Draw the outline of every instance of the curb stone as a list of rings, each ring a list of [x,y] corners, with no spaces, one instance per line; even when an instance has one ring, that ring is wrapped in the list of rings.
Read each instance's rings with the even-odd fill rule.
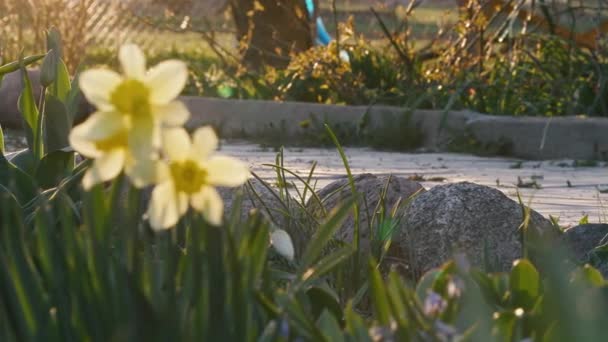
[[[495,116],[481,114],[471,111],[413,110],[409,119],[423,134],[422,147],[427,150],[447,150],[451,142],[463,137],[472,138],[480,146],[502,146],[504,151],[511,156],[526,159],[555,159],[608,160],[608,119],[575,116],[550,118]],[[221,131],[222,136],[228,138],[247,138],[263,136],[273,130],[279,130],[283,135],[295,140],[306,133],[306,128],[300,124],[313,116],[332,125],[345,125],[355,130],[365,118],[368,130],[381,129],[407,114],[407,109],[393,106],[359,106],[329,105],[295,102],[282,102],[255,100],[236,100],[185,96],[181,98],[193,114],[187,128],[192,128],[207,124],[211,124]]]
[[[453,150],[455,142],[464,141],[464,151],[468,153],[466,144],[474,144],[477,149],[495,154],[505,154],[513,157],[538,160],[561,159],[590,160],[608,160],[608,118],[594,118],[575,116],[547,118],[535,117],[517,117],[484,115],[471,111],[416,110],[410,111],[404,108],[392,106],[360,106],[330,105],[296,102],[281,102],[257,100],[233,100],[188,96],[181,98],[193,114],[186,126],[190,129],[209,123],[220,131],[221,137],[244,139],[267,137],[279,134],[289,142],[295,142],[312,132],[303,123],[316,119],[320,123],[326,122],[333,126],[339,125],[354,134],[364,124],[366,131],[381,135],[387,127],[395,129],[395,122],[410,122],[412,127],[423,134],[419,148],[426,151],[440,151]],[[0,111],[0,126],[16,126],[16,118]],[[4,110],[12,107],[7,103]]]

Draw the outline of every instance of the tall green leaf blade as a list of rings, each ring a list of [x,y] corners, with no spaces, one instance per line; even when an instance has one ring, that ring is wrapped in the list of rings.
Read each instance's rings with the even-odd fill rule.
[[[343,221],[352,208],[355,200],[351,198],[342,205],[329,219],[323,226],[319,228],[310,241],[302,256],[302,262],[301,267],[308,268],[320,255],[323,249],[332,238],[334,234],[340,227]]]
[[[384,285],[382,277],[377,267],[377,263],[370,257],[369,265],[369,269],[372,301],[374,309],[375,317],[381,325],[387,326],[390,324],[391,316],[391,311],[387,296],[387,290]]]
[[[336,295],[329,292],[332,289],[327,289],[320,287],[312,287],[305,292],[310,302],[311,306],[311,310],[314,317],[318,317],[324,312],[332,314],[336,320],[341,321],[343,318],[343,313],[340,304]]]
[[[340,342],[344,341],[344,336],[343,338],[342,332],[338,323],[333,315],[329,311],[325,310],[321,315],[318,321],[318,326],[324,337],[326,341],[335,342]]]
[[[68,139],[71,126],[66,107],[62,101],[54,95],[47,95],[45,104],[43,120],[44,118],[45,136],[45,149],[47,153],[60,150],[69,146],[69,139]]]
[[[39,113],[33,91],[32,85],[25,67],[21,67],[21,71],[23,80],[24,89],[23,89],[18,101],[18,107],[26,124],[25,131],[29,148],[34,152],[35,157],[40,160],[41,156],[41,143],[39,140],[38,130]]]
[[[6,274],[10,279],[2,279],[0,287],[5,288],[11,288],[15,296],[14,300],[16,305],[12,308],[16,312],[22,312],[28,330],[27,335],[32,334],[39,330],[44,321],[43,317],[48,315],[48,307],[40,276],[34,264],[30,248],[29,249],[24,235],[26,230],[21,219],[22,215],[19,208],[14,204],[9,208],[3,207],[1,212],[2,222],[2,241],[0,244],[1,263],[6,270]]]
[[[322,336],[315,324],[311,320],[302,306],[302,303],[285,294],[280,294],[277,299],[283,309],[289,317],[291,325],[296,331],[308,340],[323,340]]]
[[[53,83],[50,88],[50,93],[61,101],[65,104],[67,102],[71,89],[70,76],[67,67],[62,59],[59,59],[56,66],[56,77]]]
[[[54,187],[64,179],[70,176],[74,165],[74,152],[54,151],[54,152],[47,154],[40,162],[36,171],[36,178],[40,187],[46,189]]]
[[[2,155],[0,155],[0,184],[9,190],[18,200],[22,205],[28,202],[36,196],[38,192],[35,182],[30,176],[12,164]]]
[[[52,27],[48,30],[46,40],[47,46],[47,50],[52,50],[57,51],[59,59],[63,57],[62,50],[63,52],[63,45],[61,37],[61,33],[59,31],[56,27]]]
[[[29,175],[33,175],[35,172],[35,159],[33,154],[30,149],[23,149],[11,155],[10,163],[24,172]]]
[[[355,249],[348,245],[335,251],[324,257],[312,266],[310,267],[302,274],[300,280],[303,282],[294,284],[294,288],[298,288],[300,286],[304,286],[308,283],[330,272],[349,258],[353,255]]]
[[[353,341],[369,342],[373,341],[369,335],[366,323],[353,308],[352,302],[349,302],[346,307],[344,311],[345,313],[346,329],[352,338]]]
[[[57,78],[58,53],[54,50],[49,50],[47,54],[43,60],[40,70],[40,82],[43,87],[49,87],[54,83]]]
[[[26,57],[21,61],[17,61],[13,62],[0,66],[0,76],[3,76],[9,73],[14,72],[18,70],[23,66],[27,66],[31,64],[36,62],[45,57],[45,54],[41,54],[39,55],[35,55]]]
[[[80,111],[80,105],[84,97],[83,96],[80,90],[78,80],[78,74],[76,74],[73,79],[70,86],[70,90],[67,95],[66,99],[64,103],[66,107],[68,120],[70,127],[72,126],[74,121],[82,120],[87,113],[84,111]]]
[[[5,154],[5,149],[4,136],[3,131],[1,125],[0,126],[0,154],[3,155]]]

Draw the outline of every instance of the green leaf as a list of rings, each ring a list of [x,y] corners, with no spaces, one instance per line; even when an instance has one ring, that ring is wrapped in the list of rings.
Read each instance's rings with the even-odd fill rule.
[[[46,99],[44,116],[45,132],[45,148],[47,152],[57,151],[69,146],[69,138],[68,140],[71,125],[65,105],[58,98],[53,95],[47,95]]]
[[[45,57],[45,54],[41,54],[39,55],[35,55],[26,57],[21,61],[17,61],[6,64],[2,66],[0,66],[0,77],[12,72],[19,70],[21,66],[27,66],[31,64],[36,62]]]
[[[495,313],[494,318],[494,327],[492,332],[495,337],[500,341],[511,341],[516,323],[516,315],[512,312],[508,311],[506,312]]]
[[[585,215],[580,219],[578,224],[581,225],[590,223],[589,222],[589,220],[588,215]]]
[[[326,341],[333,342],[338,342],[345,341],[339,325],[334,315],[329,312],[330,311],[324,310],[319,319],[317,324],[324,337]]]
[[[40,71],[40,82],[43,87],[49,87],[57,78],[57,74],[59,58],[58,53],[54,50],[49,50],[42,63]]]
[[[352,338],[351,341],[360,341],[362,342],[367,341],[371,342],[372,340],[368,333],[367,327],[364,320],[357,314],[353,308],[352,302],[349,302],[345,309],[345,313],[346,329]]]
[[[323,337],[304,309],[301,302],[292,297],[285,294],[281,294],[277,296],[277,301],[279,302],[280,306],[287,314],[289,316],[290,324],[295,330],[299,334],[303,335],[308,340],[317,340]]]
[[[56,77],[50,87],[49,92],[63,103],[67,103],[68,97],[71,91],[70,76],[67,67],[63,61],[64,60],[59,59],[56,66]]]
[[[333,142],[336,146],[343,162],[347,175],[353,198],[357,197],[357,190],[354,182],[354,178],[351,171],[348,161],[348,159],[341,144],[329,125],[325,124],[325,128],[327,133],[330,137]],[[359,230],[359,210],[357,202],[353,202],[354,216],[354,244],[358,256],[359,248],[360,237]],[[355,267],[359,266],[358,265],[358,260],[355,261]]]
[[[70,176],[74,166],[74,152],[55,151],[46,155],[40,162],[36,171],[36,179],[40,187],[44,189],[55,187],[64,179]]]
[[[260,342],[264,342],[287,341],[286,337],[282,337],[282,338],[278,336],[278,325],[276,320],[272,320],[267,324],[258,340],[256,341]]]
[[[24,118],[26,124],[25,131],[29,148],[33,151],[34,155],[38,160],[42,158],[41,143],[38,132],[39,130],[38,123],[39,113],[33,91],[32,85],[25,67],[21,67],[21,71],[23,80],[24,88],[18,100],[18,106],[23,118]]]
[[[37,196],[38,192],[34,179],[11,163],[2,155],[0,155],[0,184],[9,190],[17,199],[22,206]]]
[[[526,310],[531,309],[538,298],[540,293],[540,277],[538,272],[534,266],[526,259],[520,259],[515,261],[510,274],[509,288],[511,293],[512,304],[516,307],[520,307]]]
[[[335,251],[324,257],[319,261],[310,267],[304,270],[299,279],[302,282],[293,284],[294,289],[298,289],[300,286],[304,286],[314,280],[330,272],[349,258],[354,253],[354,249],[348,245]]]
[[[4,136],[3,131],[1,125],[0,126],[0,155],[4,155],[5,151]]]
[[[423,275],[418,282],[416,288],[416,294],[420,302],[424,302],[430,291],[432,291],[435,280],[439,275],[441,273],[439,269],[435,268],[430,270],[423,274]]]
[[[59,31],[56,27],[51,27],[47,33],[47,50],[52,50],[57,51],[59,59],[63,57],[62,53],[63,49],[61,35]]]
[[[387,295],[387,291],[384,285],[383,279],[377,267],[377,263],[370,257],[369,266],[370,283],[371,291],[371,296],[374,309],[375,317],[381,325],[389,326],[391,319],[391,313]]]
[[[32,175],[35,173],[35,161],[33,153],[30,149],[24,149],[11,156],[10,162],[15,166],[25,173]]]
[[[574,279],[582,281],[592,286],[596,287],[600,287],[606,284],[606,282],[599,270],[588,264],[586,264],[581,268],[577,269],[575,274]]]
[[[497,306],[501,305],[503,294],[499,293],[499,290],[496,286],[496,282],[492,278],[492,274],[487,274],[478,270],[471,270],[470,274],[473,279],[479,288],[482,294],[485,299],[490,305]]]
[[[311,303],[312,311],[314,317],[319,317],[321,313],[327,312],[332,314],[336,320],[340,321],[343,317],[342,310],[340,304],[336,298],[329,291],[324,289],[320,287],[312,287],[306,291],[306,294]]]
[[[340,228],[341,224],[351,209],[354,203],[354,199],[349,199],[334,213],[324,225],[317,230],[309,242],[307,247],[304,252],[301,259],[302,261],[301,270],[308,269],[311,264],[319,257],[323,249],[332,238],[335,232]]]
[[[69,121],[71,127],[74,121],[81,121],[87,113],[83,111],[80,111],[80,106],[83,96],[80,90],[78,80],[79,75],[77,73],[72,81],[70,90],[64,103],[65,103]]]

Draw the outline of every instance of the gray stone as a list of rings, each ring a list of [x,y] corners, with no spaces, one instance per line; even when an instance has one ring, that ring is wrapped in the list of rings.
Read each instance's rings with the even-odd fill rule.
[[[4,75],[0,88],[0,123],[3,127],[18,128],[22,128],[22,119],[18,107],[18,100],[23,88],[23,84],[20,71],[17,71]],[[37,100],[40,96],[41,90],[39,81],[40,73],[39,69],[29,69],[28,74],[33,87],[34,95]]]
[[[396,221],[401,217],[406,203],[417,194],[426,190],[419,183],[403,177],[385,175],[361,174],[354,177],[354,182],[357,192],[360,196],[359,201],[359,226],[360,248],[363,253],[370,252],[371,233],[369,228],[375,229],[378,222],[378,217],[372,222],[375,211],[380,201],[384,189],[386,188],[386,193],[383,199],[385,209],[388,216],[393,208],[398,202],[402,204],[396,214]],[[328,213],[337,208],[347,200],[353,197],[348,177],[329,184],[316,193]],[[354,237],[355,220],[353,215],[348,215],[335,237],[341,241],[352,242]],[[308,202],[308,208],[318,217],[322,217],[322,212],[316,200],[312,197]]]
[[[547,118],[541,117],[516,117],[483,115],[467,123],[466,128],[474,138],[484,145],[507,145],[509,154],[522,158],[531,159],[556,159],[565,158],[587,160],[608,160],[608,137],[605,133],[608,128],[608,120],[604,118],[594,118],[575,116]]]
[[[224,202],[224,207],[225,215],[231,215],[238,192],[242,192],[241,213],[241,217],[244,221],[254,209],[272,223],[276,227],[284,229],[287,224],[287,216],[289,212],[281,202],[279,193],[269,184],[253,178],[241,187],[233,188],[219,188],[218,190]]]
[[[491,265],[494,271],[506,271],[510,269],[513,261],[522,256],[519,228],[523,220],[522,207],[498,190],[484,186],[465,182],[434,187],[414,198],[406,210],[405,222],[397,241],[401,255],[407,258],[410,268],[411,276],[416,277],[450,259],[454,254],[463,252],[469,257],[472,264],[478,266]],[[530,209],[530,224],[528,229],[536,229],[541,236],[553,232],[552,223],[536,212]]]
[[[562,240],[568,249],[574,261],[581,264],[589,262],[589,254],[595,247],[608,242],[608,224],[583,224],[567,229],[562,236]],[[608,277],[608,263],[604,263],[599,265],[595,265],[605,277]]]

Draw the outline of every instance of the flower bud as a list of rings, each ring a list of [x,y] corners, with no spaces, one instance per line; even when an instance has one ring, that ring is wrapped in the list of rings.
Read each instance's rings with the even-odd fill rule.
[[[271,244],[278,253],[287,259],[291,261],[294,257],[294,249],[292,241],[288,233],[283,230],[277,229],[271,233],[270,240]]]

